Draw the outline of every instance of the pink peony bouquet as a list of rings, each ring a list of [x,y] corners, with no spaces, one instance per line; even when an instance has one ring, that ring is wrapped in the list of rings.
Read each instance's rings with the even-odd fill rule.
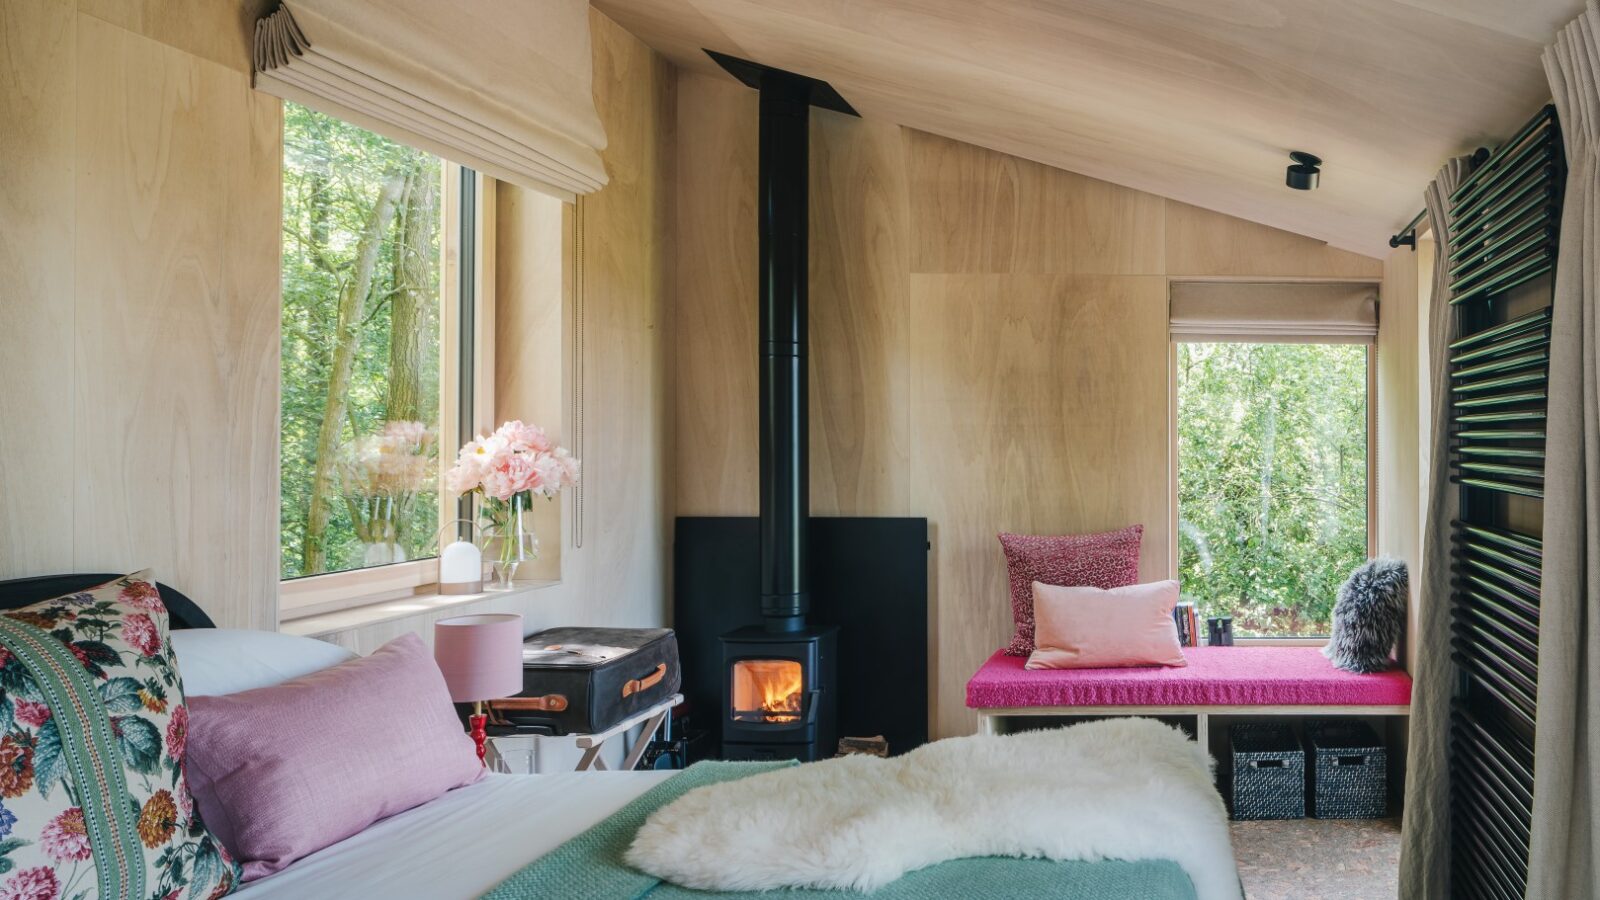
[[[464,444],[455,463],[445,475],[446,489],[457,494],[479,492],[480,535],[487,556],[494,564],[496,586],[501,589],[510,589],[519,564],[538,557],[538,541],[525,517],[534,496],[553,497],[560,489],[578,483],[580,463],[565,449],[554,445],[542,428],[517,421],[508,421],[491,435],[478,437]]]
[[[457,494],[479,491],[484,497],[507,502],[519,494],[553,497],[561,488],[575,485],[579,476],[579,462],[565,449],[554,445],[542,428],[514,420],[505,423],[491,435],[477,437],[462,446],[456,461],[445,475],[446,489]]]

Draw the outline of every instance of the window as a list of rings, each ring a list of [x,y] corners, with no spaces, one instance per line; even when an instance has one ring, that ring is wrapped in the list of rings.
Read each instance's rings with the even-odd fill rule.
[[[417,564],[437,555],[436,533],[458,513],[440,492],[441,456],[453,456],[461,409],[472,410],[471,344],[450,337],[471,321],[473,265],[458,285],[451,283],[452,251],[470,252],[476,223],[469,214],[476,177],[433,156],[293,103],[284,104],[280,489],[281,577],[288,580],[388,566],[389,586],[430,583],[433,569]],[[283,606],[287,613],[309,594],[286,581]]]
[[[1369,553],[1369,343],[1286,343],[1196,342],[1176,344],[1178,570],[1184,600],[1194,601],[1200,616],[1232,615],[1237,635],[1265,637],[1327,635],[1338,586]]]

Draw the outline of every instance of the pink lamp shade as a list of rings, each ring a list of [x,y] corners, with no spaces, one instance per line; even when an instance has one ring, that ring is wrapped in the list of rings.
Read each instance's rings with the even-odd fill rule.
[[[523,689],[523,618],[517,614],[484,614],[458,617],[440,620],[435,625],[434,655],[447,684],[453,702],[468,703],[510,697]]]

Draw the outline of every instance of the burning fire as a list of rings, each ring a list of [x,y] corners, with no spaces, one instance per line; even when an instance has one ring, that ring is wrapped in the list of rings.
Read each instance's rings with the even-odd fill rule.
[[[734,664],[732,706],[735,719],[744,721],[793,722],[799,719],[803,689],[803,680],[800,662],[791,660],[742,660]]]

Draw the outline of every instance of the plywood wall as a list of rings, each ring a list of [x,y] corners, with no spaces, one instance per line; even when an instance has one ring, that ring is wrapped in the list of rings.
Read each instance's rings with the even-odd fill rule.
[[[272,627],[276,620],[278,271],[280,112],[277,100],[251,92],[242,40],[249,3],[187,3],[188,14],[174,17],[162,3],[19,0],[0,5],[0,142],[6,169],[0,194],[0,471],[0,577],[66,571],[127,571],[146,566],[190,595],[224,625]]]
[[[1424,477],[1422,461],[1426,426],[1422,403],[1426,382],[1420,349],[1426,342],[1425,332],[1426,312],[1422,306],[1425,279],[1431,278],[1431,266],[1421,266],[1423,253],[1403,247],[1392,252],[1384,261],[1380,326],[1377,348],[1378,439],[1373,447],[1377,465],[1376,505],[1379,554],[1404,560],[1413,572],[1410,624],[1416,623],[1417,575],[1420,571]],[[1416,658],[1415,627],[1411,627],[1405,645],[1405,661],[1409,667]]]
[[[964,681],[1010,634],[1005,568],[995,532],[1073,533],[1144,523],[1143,578],[1168,576],[1170,511],[1166,289],[1169,276],[1283,278],[1378,277],[1383,264],[1304,238],[941,137],[820,111],[813,113],[811,225],[812,505],[818,515],[916,515],[931,520],[935,734],[971,732],[975,718],[964,708]],[[677,506],[682,514],[749,515],[756,509],[755,101],[753,93],[727,80],[683,73],[679,81],[676,457]]]

